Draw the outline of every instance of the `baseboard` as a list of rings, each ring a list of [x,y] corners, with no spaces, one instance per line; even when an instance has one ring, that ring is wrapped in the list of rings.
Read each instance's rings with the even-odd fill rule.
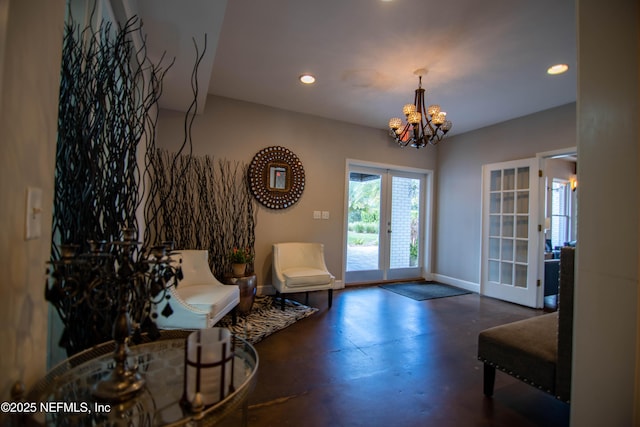
[[[256,294],[259,295],[275,295],[275,288],[271,285],[264,285],[260,286],[260,284],[257,288]]]
[[[476,293],[480,293],[480,285],[477,283],[467,281],[447,276],[439,274],[432,274],[432,280],[445,284],[453,286],[470,291]]]
[[[256,294],[259,295],[275,295],[276,291],[276,289],[270,284],[266,284],[268,285],[257,286]],[[341,280],[336,280],[334,283],[333,289],[335,290],[340,289],[344,289],[345,285],[343,281]]]

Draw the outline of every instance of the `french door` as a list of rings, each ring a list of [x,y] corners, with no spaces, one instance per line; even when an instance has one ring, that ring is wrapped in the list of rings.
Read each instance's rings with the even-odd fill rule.
[[[426,174],[370,167],[350,166],[348,173],[348,209],[346,229],[346,262],[345,283],[393,280],[422,277],[425,246],[425,226]]]
[[[538,160],[534,158],[508,162],[483,165],[483,223],[481,278],[481,292],[485,295],[531,307],[540,307],[542,303],[538,286],[538,244],[540,233],[538,210],[539,188]]]

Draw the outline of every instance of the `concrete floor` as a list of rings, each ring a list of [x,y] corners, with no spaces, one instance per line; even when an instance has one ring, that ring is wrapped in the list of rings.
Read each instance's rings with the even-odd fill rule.
[[[482,391],[482,364],[476,360],[478,332],[488,327],[541,314],[543,310],[534,310],[473,294],[423,301],[416,301],[375,286],[335,291],[332,309],[328,310],[326,291],[310,294],[310,305],[320,308],[319,312],[267,338],[255,346],[260,358],[257,384],[249,399],[248,426],[303,426],[307,427],[366,426],[434,426],[443,427],[492,426],[563,427],[569,425],[569,406],[540,391],[501,372],[497,373],[494,398],[485,398]],[[241,418],[237,415],[230,418],[224,425],[240,425]]]

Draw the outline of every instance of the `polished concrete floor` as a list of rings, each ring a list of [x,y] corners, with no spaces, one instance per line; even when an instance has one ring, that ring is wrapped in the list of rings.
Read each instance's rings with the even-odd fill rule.
[[[497,373],[494,398],[485,398],[482,392],[482,365],[476,358],[478,332],[488,327],[541,314],[543,310],[534,310],[473,294],[423,301],[416,301],[375,286],[335,291],[332,309],[327,310],[327,292],[317,292],[310,295],[310,305],[320,308],[319,312],[267,338],[255,346],[260,358],[257,385],[249,397],[248,426],[301,426],[310,427],[365,426],[456,426],[552,427],[569,425],[569,406],[538,390],[502,373]]]

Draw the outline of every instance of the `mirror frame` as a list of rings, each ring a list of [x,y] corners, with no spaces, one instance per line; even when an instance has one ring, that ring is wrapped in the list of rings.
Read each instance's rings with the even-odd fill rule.
[[[305,184],[305,175],[302,163],[298,157],[289,149],[279,146],[271,146],[261,150],[255,155],[248,168],[248,181],[250,190],[256,199],[264,206],[271,209],[285,209],[296,203],[302,195]],[[275,168],[284,168],[284,183],[282,188],[278,185],[272,185],[271,178],[271,171]]]

